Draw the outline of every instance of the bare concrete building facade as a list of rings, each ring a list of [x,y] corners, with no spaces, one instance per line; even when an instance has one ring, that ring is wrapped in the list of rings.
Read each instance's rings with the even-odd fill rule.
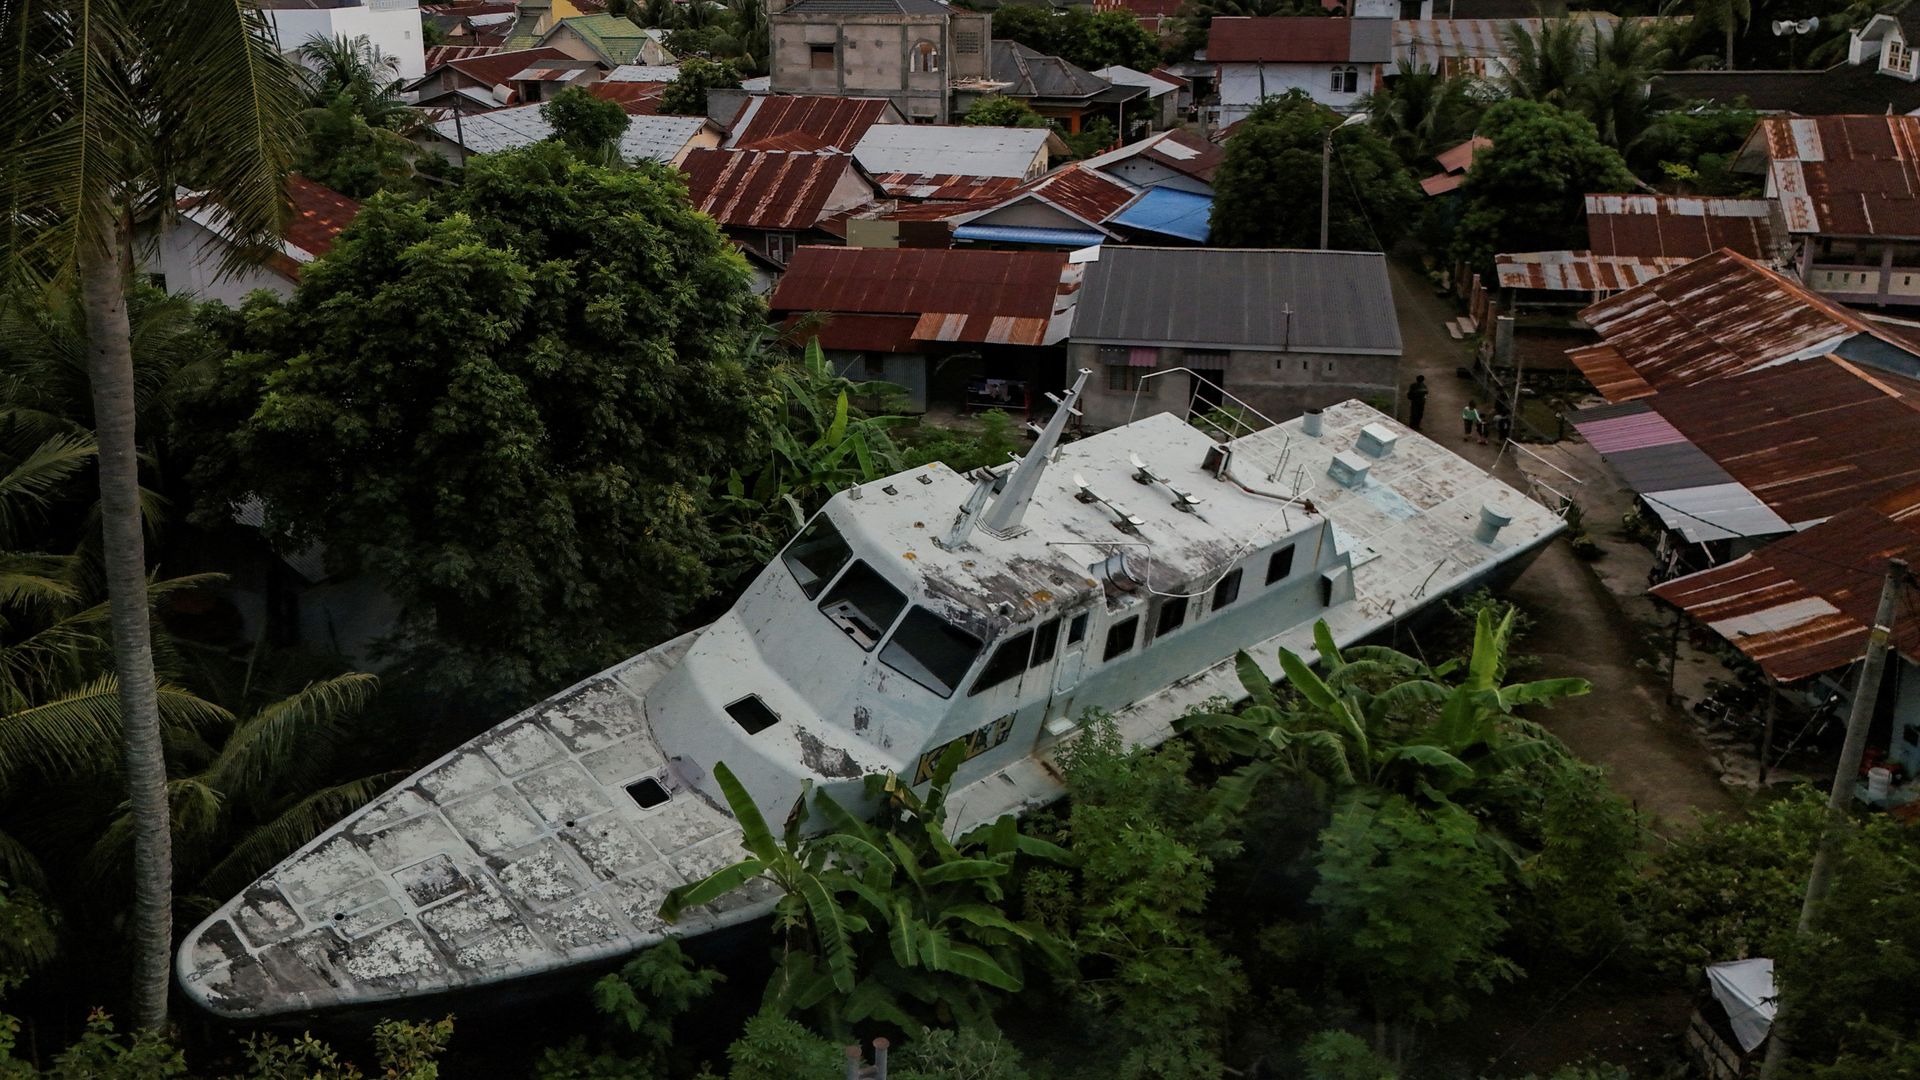
[[[944,123],[951,117],[953,83],[984,81],[990,73],[991,15],[961,10],[934,0],[769,0],[771,44],[770,88],[774,93],[814,94],[889,98],[911,121]]]

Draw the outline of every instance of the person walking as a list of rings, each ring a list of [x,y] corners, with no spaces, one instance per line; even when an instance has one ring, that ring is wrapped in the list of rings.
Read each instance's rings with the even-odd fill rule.
[[[1470,400],[1464,408],[1461,415],[1463,427],[1463,441],[1471,441],[1481,426],[1481,415],[1474,401]]]
[[[1498,440],[1503,444],[1510,440],[1513,422],[1513,416],[1510,408],[1504,400],[1497,400],[1494,406],[1493,423]]]
[[[1421,431],[1428,392],[1424,375],[1419,375],[1407,391],[1408,407],[1408,427],[1416,432]]]

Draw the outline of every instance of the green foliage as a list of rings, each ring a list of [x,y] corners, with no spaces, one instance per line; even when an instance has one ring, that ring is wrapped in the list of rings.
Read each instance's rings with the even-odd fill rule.
[[[313,38],[297,50],[304,64],[300,71],[307,83],[311,106],[322,109],[344,101],[352,113],[374,126],[405,133],[418,126],[423,117],[405,104],[400,95],[407,81],[399,75],[399,58],[381,54],[366,36],[355,37]]]
[[[334,1048],[306,1033],[287,1043],[270,1033],[247,1037],[244,1054],[247,1070],[226,1080],[364,1080],[365,1074]],[[437,1080],[439,1075],[438,1056],[444,1052],[453,1034],[453,1018],[449,1016],[434,1022],[382,1021],[372,1029],[380,1075],[388,1080]]]
[[[732,61],[705,59],[695,56],[682,60],[675,81],[662,93],[659,109],[662,114],[698,116],[707,114],[707,91],[718,88],[739,88],[741,80],[738,69]],[[670,41],[669,47],[679,51]]]
[[[587,160],[607,166],[619,161],[618,148],[619,140],[629,126],[630,119],[618,103],[596,97],[582,87],[570,87],[540,106],[541,115],[554,127],[553,137]]]
[[[1488,110],[1480,129],[1494,144],[1480,152],[1461,190],[1464,209],[1453,255],[1477,268],[1490,266],[1495,253],[1579,248],[1585,244],[1584,201],[1586,194],[1633,190],[1635,181],[1618,152],[1602,143],[1592,123],[1576,113],[1535,101],[1512,100],[1500,103]]]
[[[1078,134],[1057,131],[1069,148],[1069,156],[1074,159],[1082,159],[1092,157],[1114,147],[1118,140],[1114,125],[1103,116],[1089,123]]]
[[[1038,128],[1048,126],[1048,122],[1036,112],[1023,100],[999,95],[990,95],[977,100],[962,119],[964,124],[976,126],[995,126],[1025,128]]]
[[[538,1080],[591,1080],[597,1078],[668,1075],[685,1070],[675,1068],[675,1030],[676,1022],[705,1000],[725,978],[719,972],[696,967],[674,939],[667,939],[625,964],[619,972],[602,977],[591,990],[595,1010],[608,1020],[616,1035],[611,1044],[591,1053],[583,1036],[562,1047],[547,1050],[535,1071]]]
[[[1345,1031],[1327,1030],[1318,1033],[1309,1038],[1299,1052],[1306,1080],[1396,1080],[1397,1073],[1391,1064],[1375,1053],[1365,1041]]]
[[[725,1080],[794,1080],[799,1077],[832,1077],[844,1075],[845,1059],[839,1046],[814,1034],[802,1025],[788,1018],[763,1013],[748,1019],[740,1038],[728,1046],[727,1055],[731,1067]]]
[[[1510,774],[1490,787],[1481,809],[1519,849],[1531,852],[1518,866],[1517,887],[1506,898],[1505,914],[1525,955],[1545,963],[1598,962],[1630,941],[1634,891],[1640,882],[1648,836],[1646,821],[1608,787],[1601,769],[1568,759]]]
[[[244,309],[238,350],[196,396],[190,418],[175,429],[202,495],[199,514],[213,524],[249,492],[265,500],[265,534],[289,551],[323,540],[341,572],[372,572],[402,606],[403,648],[437,686],[526,699],[662,640],[711,586],[708,564],[719,544],[708,511],[708,480],[755,451],[770,381],[749,350],[762,318],[744,265],[708,219],[689,208],[678,176],[651,165],[619,172],[592,167],[551,143],[474,160],[460,189],[414,204],[375,198],[327,257],[308,266],[291,302],[258,295]]]
[[[1760,113],[1749,108],[1721,106],[1709,103],[1693,103],[1661,113],[1628,148],[1628,161],[1644,179],[1665,176],[1680,182],[1686,192],[1711,196],[1738,196],[1758,194],[1759,177],[1732,172],[1733,157],[1755,125]]]
[[[1056,8],[1032,3],[1008,3],[993,11],[993,31],[995,39],[1017,41],[1041,53],[1062,58],[1090,72],[1118,64],[1146,72],[1160,65],[1163,56],[1158,42],[1129,10],[1097,11],[1083,7]]]
[[[409,160],[411,143],[395,131],[370,125],[344,97],[325,107],[309,110],[302,116],[306,138],[293,168],[306,177],[355,199],[364,199],[380,191],[410,191],[415,170]]]
[[[1032,1075],[1023,1064],[1018,1049],[998,1033],[969,1029],[933,1029],[922,1032],[891,1057],[889,1075],[893,1080],[1032,1080]]]
[[[1624,20],[1611,25],[1579,20],[1548,20],[1532,31],[1517,24],[1507,30],[1509,65],[1500,82],[1511,98],[1557,106],[1582,115],[1593,124],[1600,139],[1611,148],[1624,149],[1633,143],[1650,121],[1654,105],[1648,90],[1651,77],[1666,66],[1670,51],[1659,36],[1634,20]]]
[[[1359,107],[1367,113],[1373,129],[1387,139],[1403,162],[1416,171],[1431,168],[1437,155],[1470,137],[1483,107],[1471,80],[1463,76],[1443,76],[1430,67],[1414,65],[1410,60],[1401,59],[1394,77],[1387,81],[1384,89],[1370,94]]]
[[[995,409],[979,414],[974,420],[978,433],[970,433],[946,427],[924,424],[915,431],[897,435],[901,443],[900,462],[903,469],[917,468],[937,460],[959,474],[981,467],[1003,464],[1024,447],[1014,420],[1005,412]]]
[[[1212,241],[1229,246],[1314,248],[1319,242],[1319,199],[1322,167],[1324,141],[1343,119],[1298,90],[1264,100],[1243,122],[1230,142],[1215,180]],[[1329,199],[1330,247],[1349,250],[1381,250],[1392,245],[1420,205],[1421,195],[1413,179],[1385,138],[1362,124],[1334,132]]]

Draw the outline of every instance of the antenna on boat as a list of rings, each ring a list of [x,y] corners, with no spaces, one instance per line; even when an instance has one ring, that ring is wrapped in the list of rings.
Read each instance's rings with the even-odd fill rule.
[[[1064,400],[1049,393],[1045,396],[1057,406],[1053,416],[1039,434],[1036,441],[1012,471],[1002,492],[987,509],[979,525],[988,532],[1004,540],[1025,531],[1021,521],[1038,485],[1042,473],[1070,416],[1081,415],[1075,406],[1092,369],[1081,368],[1074,384]]]

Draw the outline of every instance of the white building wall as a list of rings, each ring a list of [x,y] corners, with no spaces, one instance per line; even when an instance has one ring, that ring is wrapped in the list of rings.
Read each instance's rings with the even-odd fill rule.
[[[1353,111],[1360,99],[1374,89],[1376,64],[1337,65],[1329,63],[1230,63],[1219,65],[1220,125],[1230,124],[1246,116],[1264,97],[1279,96],[1295,89],[1304,90],[1317,102],[1343,112]],[[1354,93],[1337,93],[1332,90],[1333,72],[1349,66],[1358,70]]]
[[[414,80],[425,74],[424,45],[418,0],[367,0],[359,6],[331,8],[271,8],[265,12],[274,27],[276,39],[283,50],[292,51],[313,39],[366,37],[382,54],[398,59],[400,77]]]
[[[257,266],[246,266],[223,276],[220,272],[220,261],[228,248],[212,231],[181,217],[156,237],[144,237],[137,250],[141,274],[163,274],[166,291],[191,296],[197,300],[217,300],[236,308],[250,292],[263,288],[289,298],[294,291],[294,282],[271,271]]]

